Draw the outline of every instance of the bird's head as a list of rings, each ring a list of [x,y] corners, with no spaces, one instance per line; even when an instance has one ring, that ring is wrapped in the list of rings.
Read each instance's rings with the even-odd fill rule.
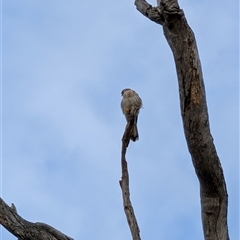
[[[132,89],[129,88],[125,88],[127,89],[123,89],[121,93],[122,97],[124,93],[125,92],[127,91]]]

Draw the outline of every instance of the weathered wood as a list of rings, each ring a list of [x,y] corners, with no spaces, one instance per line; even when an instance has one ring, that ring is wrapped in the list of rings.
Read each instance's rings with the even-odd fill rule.
[[[121,189],[122,189],[123,202],[124,210],[132,236],[133,240],[141,240],[140,235],[140,230],[138,226],[137,219],[136,219],[133,207],[131,203],[130,197],[129,180],[128,167],[126,159],[126,155],[128,144],[129,146],[130,138],[130,133],[134,123],[134,118],[132,118],[127,124],[122,139],[121,163],[122,171],[122,176],[120,181],[119,181]]]
[[[222,167],[213,142],[213,138],[210,131],[208,114],[202,70],[194,34],[188,24],[183,11],[179,7],[177,0],[161,0],[158,7],[153,7],[144,0],[136,0],[135,5],[140,12],[151,20],[163,26],[164,35],[173,53],[177,72],[180,100],[181,112],[186,140],[195,170],[200,183],[200,191],[202,215],[202,219],[204,234],[206,240],[225,240],[229,239],[227,221],[228,196]]]
[[[56,229],[44,223],[39,223],[41,222],[34,223],[27,221],[17,214],[16,208],[12,203],[12,207],[10,207],[4,202],[2,198],[0,198],[0,224],[20,240],[73,240],[73,238],[71,238],[62,233]]]

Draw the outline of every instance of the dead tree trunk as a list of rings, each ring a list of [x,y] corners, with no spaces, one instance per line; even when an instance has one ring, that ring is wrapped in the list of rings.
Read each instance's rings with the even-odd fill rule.
[[[161,0],[158,7],[153,7],[144,0],[136,0],[135,5],[140,12],[151,20],[163,26],[164,35],[173,53],[176,66],[179,88],[181,112],[186,140],[195,170],[200,183],[200,191],[202,215],[202,219],[204,235],[206,240],[225,240],[229,239],[228,233],[227,218],[228,196],[222,168],[213,141],[210,131],[205,91],[201,66],[194,34],[188,24],[183,12],[179,7],[177,0]]]

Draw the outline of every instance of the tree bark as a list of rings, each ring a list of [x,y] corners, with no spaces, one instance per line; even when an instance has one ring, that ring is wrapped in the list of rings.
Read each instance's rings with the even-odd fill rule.
[[[213,138],[210,131],[208,114],[203,76],[196,42],[194,34],[188,24],[183,11],[179,7],[177,0],[161,0],[158,7],[153,7],[144,0],[136,0],[135,4],[137,8],[142,14],[158,24],[162,25],[165,37],[173,53],[175,62],[179,86],[180,104],[184,130],[188,147],[196,173],[200,183],[200,187],[201,207],[204,236],[206,240],[225,240],[229,239],[227,221],[228,196],[222,167],[213,142]]]
[[[65,235],[56,229],[44,223],[34,223],[27,221],[17,214],[16,208],[13,203],[11,207],[9,207],[0,197],[0,224],[20,240],[73,240],[73,238],[71,238]]]

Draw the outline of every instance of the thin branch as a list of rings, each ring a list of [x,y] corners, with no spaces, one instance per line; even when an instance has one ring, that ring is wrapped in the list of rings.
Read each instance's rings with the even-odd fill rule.
[[[0,198],[0,224],[20,240],[73,240],[73,238],[69,237],[58,230],[44,223],[39,223],[41,222],[34,223],[27,221],[20,216],[17,212],[16,208],[14,204],[10,207],[4,202],[2,198]]]
[[[131,203],[130,198],[129,178],[128,169],[126,158],[127,147],[128,147],[130,140],[130,133],[134,123],[134,118],[132,118],[127,124],[122,139],[122,148],[121,157],[122,177],[120,181],[119,181],[122,191],[123,201],[124,211],[126,215],[128,223],[133,239],[134,240],[141,240],[140,235],[140,230],[138,226],[137,220],[134,213],[134,210]]]

